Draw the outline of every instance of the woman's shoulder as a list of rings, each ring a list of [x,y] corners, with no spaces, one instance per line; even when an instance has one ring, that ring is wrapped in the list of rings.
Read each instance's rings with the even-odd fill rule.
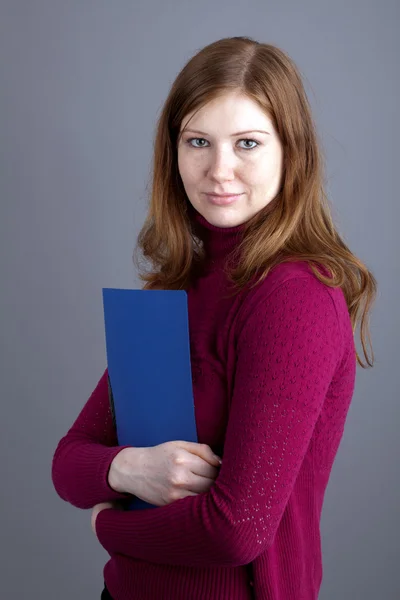
[[[266,288],[260,291],[270,302],[272,298],[270,294],[277,294],[272,303],[287,302],[291,310],[286,311],[286,314],[294,314],[297,308],[307,318],[318,318],[324,323],[324,334],[329,337],[333,333],[333,329],[337,329],[341,343],[341,349],[343,360],[347,365],[349,372],[355,371],[355,359],[356,351],[353,327],[350,314],[345,295],[341,287],[333,287],[320,280],[306,261],[296,261],[277,264],[260,286]],[[324,266],[317,264],[317,268],[324,276],[331,277],[329,272]],[[353,357],[351,363],[347,360],[349,356]],[[300,310],[308,307],[308,310]]]
[[[281,285],[292,280],[302,281],[304,286],[313,289],[319,288],[333,294],[333,297],[341,297],[344,299],[343,290],[339,287],[334,287],[330,286],[319,279],[307,261],[298,260],[290,262],[282,262],[274,266],[260,285],[263,289],[262,292],[268,294]],[[314,264],[323,277],[329,277],[330,273],[324,265]]]
[[[274,266],[270,271],[265,281],[266,285],[273,287],[293,278],[300,278],[308,280],[313,280],[320,281],[315,274],[307,261],[303,260],[297,260],[295,261],[281,262]],[[315,265],[323,275],[329,275],[329,273],[323,265]]]
[[[348,353],[353,350],[354,343],[350,316],[343,291],[340,287],[332,287],[320,280],[306,261],[284,262],[274,266],[263,280],[253,287],[243,300],[238,316],[237,327],[237,335],[240,335],[247,323],[256,328],[255,321],[260,320],[260,326],[268,321],[266,330],[273,329],[275,322],[279,324],[279,331],[286,336],[291,329],[296,332],[299,322],[303,321],[308,323],[319,322],[323,324],[323,333],[328,337],[339,341],[338,352]],[[329,276],[329,272],[318,264],[318,269],[325,275]]]
[[[251,287],[251,291],[248,295],[249,299],[253,296],[267,296],[271,294],[278,288],[284,284],[293,280],[300,281],[304,287],[319,286],[329,287],[319,280],[307,262],[298,260],[299,261],[283,262],[279,263],[271,268],[266,277]],[[323,275],[327,275],[328,273],[322,266],[320,269]]]
[[[286,298],[295,310],[296,302],[322,303],[325,307],[333,306],[338,317],[338,321],[342,323],[346,322],[348,328],[350,319],[346,301],[343,291],[340,287],[332,287],[318,278],[307,261],[280,262],[272,268],[264,279],[251,289],[243,300],[249,311],[254,305],[272,298],[277,295],[281,295]],[[329,276],[329,272],[323,265],[316,265],[323,276]]]

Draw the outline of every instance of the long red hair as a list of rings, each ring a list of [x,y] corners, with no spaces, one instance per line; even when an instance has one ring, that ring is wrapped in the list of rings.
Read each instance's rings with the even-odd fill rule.
[[[324,186],[323,160],[308,99],[297,67],[284,51],[273,45],[261,43],[247,37],[229,37],[207,45],[188,61],[173,83],[158,120],[154,146],[153,167],[148,215],[138,237],[134,257],[144,289],[187,289],[194,271],[193,267],[203,260],[203,250],[188,209],[189,204],[178,169],[177,148],[182,120],[191,112],[198,110],[215,97],[230,90],[242,93],[257,103],[272,120],[283,147],[282,186],[274,200],[246,222],[241,243],[237,250],[241,258],[227,274],[238,292],[258,274],[256,283],[266,277],[270,269],[278,263],[296,260],[307,261],[318,279],[327,285],[342,288],[348,307],[354,334],[359,323],[361,343],[366,363],[372,368],[374,360],[369,328],[369,311],[376,297],[377,285],[376,279],[359,258],[352,253],[335,228]],[[138,250],[150,264],[150,269],[143,268],[136,256]],[[366,367],[356,350],[358,365]],[[324,276],[319,266],[328,270],[331,276]],[[367,339],[371,354],[367,352]]]

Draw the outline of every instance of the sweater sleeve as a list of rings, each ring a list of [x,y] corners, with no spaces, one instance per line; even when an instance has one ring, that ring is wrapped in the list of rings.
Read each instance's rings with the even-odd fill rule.
[[[306,453],[329,386],[343,351],[340,328],[333,299],[324,285],[313,276],[288,279],[271,291],[262,285],[243,303],[236,330],[236,365],[232,400],[225,440],[222,466],[215,482],[207,493],[182,498],[166,506],[136,511],[103,510],[97,515],[96,530],[99,541],[110,555],[117,553],[155,563],[190,566],[223,566],[232,567],[250,563],[271,545]]]
[[[91,508],[96,504],[102,502],[126,499],[132,499],[133,495],[117,492],[111,488],[108,482],[108,473],[114,457],[124,448],[130,446],[118,446],[115,428],[113,423],[108,393],[108,370],[106,369],[93,392],[74,423],[66,434],[59,442],[53,456],[51,474],[54,487],[59,496],[64,500],[79,508],[86,509]]]

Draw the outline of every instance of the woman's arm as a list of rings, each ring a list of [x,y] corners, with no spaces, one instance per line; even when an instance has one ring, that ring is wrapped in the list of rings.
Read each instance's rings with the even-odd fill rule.
[[[117,553],[156,563],[195,566],[235,566],[249,563],[268,548],[272,543],[308,447],[331,381],[343,353],[341,333],[333,299],[323,284],[311,275],[289,279],[271,292],[261,285],[249,306],[244,305],[237,331],[237,361],[233,395],[224,448],[223,461],[218,478],[208,493],[184,498],[166,506],[146,510],[123,512],[112,509],[101,510],[96,519],[96,532],[100,542],[110,554]]]
[[[111,464],[120,451],[129,446],[118,446],[115,429],[112,419],[108,393],[108,373],[106,369],[93,392],[74,423],[67,433],[59,442],[53,457],[51,475],[54,486],[59,496],[64,500],[79,508],[85,509],[90,508],[101,502],[132,498],[129,494],[117,492],[110,486],[108,477]]]

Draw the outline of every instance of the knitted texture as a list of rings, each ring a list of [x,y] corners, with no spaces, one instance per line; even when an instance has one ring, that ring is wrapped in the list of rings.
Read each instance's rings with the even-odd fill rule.
[[[331,288],[319,281],[305,262],[282,263],[275,267],[263,282],[232,297],[221,265],[239,240],[243,227],[217,228],[197,213],[195,219],[206,248],[206,263],[188,292],[190,343],[195,414],[199,442],[206,443],[224,459],[218,477],[208,493],[187,497],[162,507],[140,511],[102,510],[96,519],[97,538],[111,557],[103,569],[107,587],[115,600],[229,600],[303,600],[317,600],[322,578],[320,520],[325,490],[342,435],[355,384],[356,361],[353,334],[345,298],[340,288]],[[109,406],[106,370],[77,420],[58,445],[53,459],[52,478],[58,494],[76,507],[87,508],[104,501],[127,497],[111,490],[106,478],[113,458],[124,446],[118,446]]]

